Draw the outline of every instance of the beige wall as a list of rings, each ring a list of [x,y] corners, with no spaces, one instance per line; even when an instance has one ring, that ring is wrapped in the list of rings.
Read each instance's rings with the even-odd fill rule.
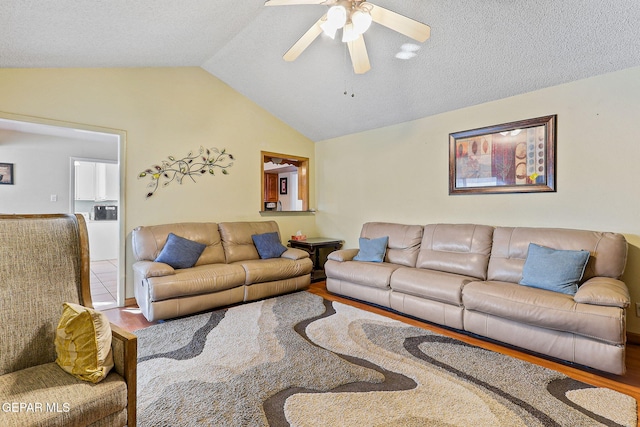
[[[283,239],[300,229],[308,235],[315,235],[315,218],[311,215],[272,216],[267,218],[260,216],[260,150],[310,157],[311,169],[315,168],[313,143],[255,104],[200,68],[131,68],[127,69],[0,69],[0,114],[22,115],[122,130],[126,132],[125,228],[127,236],[135,226],[182,221],[222,221],[275,219],[279,223]],[[200,146],[225,148],[236,157],[235,165],[229,169],[229,175],[203,176],[195,184],[186,178],[182,185],[175,183],[158,190],[153,197],[146,199],[148,179],[137,179],[138,173],[171,155],[182,158],[191,150],[199,150]],[[126,276],[131,277],[132,255],[127,237]],[[311,206],[315,206],[315,184],[311,178]],[[126,297],[133,296],[131,283],[127,283]]]
[[[345,239],[347,247],[356,247],[361,224],[369,220],[422,224],[442,222],[521,226],[545,226],[622,232],[629,242],[629,257],[624,279],[630,289],[634,308],[640,297],[640,67],[584,80],[389,127],[316,143],[318,207],[317,224],[320,234]],[[449,133],[551,114],[558,114],[557,173],[557,193],[448,196],[448,137]],[[628,313],[629,331],[640,333],[640,321],[632,308]]]

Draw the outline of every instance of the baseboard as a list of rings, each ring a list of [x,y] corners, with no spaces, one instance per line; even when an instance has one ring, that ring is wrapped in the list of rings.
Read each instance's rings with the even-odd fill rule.
[[[627,342],[631,344],[640,345],[640,334],[629,332],[627,332]]]
[[[125,306],[136,306],[137,304],[137,302],[135,298],[126,298],[125,301]],[[640,335],[638,337],[640,340]]]

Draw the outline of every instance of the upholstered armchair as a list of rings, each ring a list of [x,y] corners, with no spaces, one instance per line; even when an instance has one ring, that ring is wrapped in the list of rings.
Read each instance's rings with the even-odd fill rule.
[[[56,348],[54,341],[65,301],[92,308],[90,292],[88,236],[84,219],[81,215],[0,215],[0,406],[0,426],[85,426],[134,426],[136,422],[136,369],[137,343],[135,335],[111,324],[112,340],[113,368],[102,381],[95,383],[81,380],[63,370],[56,362]]]

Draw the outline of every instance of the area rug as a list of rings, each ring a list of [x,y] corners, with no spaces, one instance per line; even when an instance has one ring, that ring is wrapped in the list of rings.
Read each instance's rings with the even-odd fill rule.
[[[332,303],[306,291],[165,322],[138,331],[138,425],[145,426],[410,426],[636,426],[636,399],[608,389],[589,386],[548,369],[473,346],[340,303]]]

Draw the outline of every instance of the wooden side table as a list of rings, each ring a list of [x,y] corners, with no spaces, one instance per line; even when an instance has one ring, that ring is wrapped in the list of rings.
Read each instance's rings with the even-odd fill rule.
[[[304,250],[308,252],[313,262],[313,268],[311,280],[313,282],[324,280],[326,276],[324,273],[324,264],[320,262],[320,250],[324,248],[329,248],[335,250],[342,248],[342,241],[338,239],[319,237],[309,238],[303,240],[288,240],[290,247]]]

